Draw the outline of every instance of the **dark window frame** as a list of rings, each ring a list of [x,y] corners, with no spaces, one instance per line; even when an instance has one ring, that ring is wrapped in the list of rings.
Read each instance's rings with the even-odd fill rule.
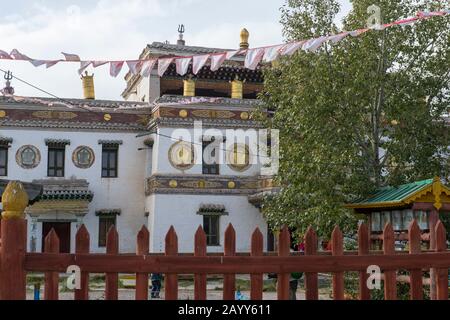
[[[0,176],[7,176],[8,174],[8,149],[10,149],[6,146],[0,146],[0,153],[4,153],[5,155],[4,159],[4,163],[0,162]]]
[[[47,169],[47,176],[50,177],[64,177],[65,175],[65,147],[55,147],[49,146],[48,148]],[[58,154],[62,154],[62,166],[58,166]],[[53,161],[54,166],[50,166],[50,161],[51,157]]]
[[[112,225],[117,227],[117,215],[100,215],[98,221],[99,225],[98,234],[98,247],[106,247],[107,240],[107,236],[108,232]]]
[[[117,147],[111,147],[103,146],[102,151],[102,166],[101,177],[104,178],[117,178],[118,176],[118,158],[119,148]],[[112,168],[111,161],[111,153],[112,155],[113,153],[115,166],[113,167]],[[105,156],[107,156],[106,165],[107,166],[104,166]]]
[[[207,215],[203,215],[203,228],[206,235],[206,240],[207,246],[220,246],[220,215],[205,214]],[[215,224],[215,232],[213,232],[212,228],[210,227]]]
[[[216,159],[216,163],[212,164],[209,164],[205,163],[204,154],[205,148],[209,146],[211,144],[215,143],[213,139],[212,141],[202,141],[202,173],[205,174],[216,175],[220,175],[220,162],[218,158],[219,156],[218,152],[218,148],[214,148],[214,156]]]

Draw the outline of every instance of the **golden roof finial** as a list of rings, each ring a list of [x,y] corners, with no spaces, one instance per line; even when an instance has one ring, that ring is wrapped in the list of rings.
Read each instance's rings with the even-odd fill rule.
[[[84,75],[81,76],[83,89],[83,93],[84,99],[91,99],[91,100],[95,99],[95,95],[94,78],[94,74],[91,75],[90,76],[86,70]]]
[[[243,28],[240,33],[240,40],[241,40],[240,44],[240,48],[243,49],[248,49],[249,47],[249,35],[250,37],[249,31],[245,28]]]
[[[194,97],[195,95],[195,82],[192,78],[192,76],[189,76],[188,79],[183,80],[184,86],[184,88],[183,95],[187,97]]]
[[[3,207],[2,218],[5,219],[24,218],[25,214],[24,211],[28,204],[29,200],[28,195],[23,186],[19,181],[10,181],[4,191],[2,197]]]

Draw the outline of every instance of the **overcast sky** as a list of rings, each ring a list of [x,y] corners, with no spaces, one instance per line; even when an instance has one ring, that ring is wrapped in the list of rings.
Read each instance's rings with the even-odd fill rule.
[[[82,59],[90,60],[115,59],[136,59],[147,44],[156,41],[169,41],[174,44],[178,38],[177,28],[182,22],[186,27],[185,38],[187,45],[209,46],[223,48],[237,48],[239,43],[239,32],[242,27],[246,27],[250,32],[250,46],[254,47],[283,43],[279,9],[286,0],[109,0],[58,0],[43,0],[37,1],[25,0],[16,0],[3,3],[0,15],[0,49],[9,52],[15,48],[34,59],[61,59],[60,51],[79,54]],[[15,75],[36,85],[60,97],[69,98],[82,98],[81,82],[77,73],[78,64],[61,63],[49,69],[44,66],[35,69],[29,62],[10,62],[0,59],[0,68],[12,71]],[[117,78],[110,78],[108,64],[95,69],[96,99],[122,100],[120,95],[125,86],[124,76],[127,70],[126,66]],[[41,92],[20,83],[14,79],[13,84],[17,95],[26,96],[47,96]],[[347,0],[342,0],[342,15],[349,11],[350,6]],[[3,76],[0,80],[3,88]]]

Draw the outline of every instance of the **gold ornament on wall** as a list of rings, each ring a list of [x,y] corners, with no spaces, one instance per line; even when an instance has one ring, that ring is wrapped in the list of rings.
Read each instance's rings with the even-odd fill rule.
[[[6,111],[2,110],[0,110],[0,118],[2,118],[6,117]]]
[[[178,185],[177,181],[176,180],[172,180],[169,182],[169,186],[172,188],[176,188]]]
[[[178,141],[171,146],[168,152],[169,161],[173,167],[177,169],[182,171],[187,170],[193,167],[195,163],[195,155],[194,148],[193,144],[182,141]]]
[[[249,113],[247,112],[242,112],[240,116],[242,120],[248,120],[249,118]]]
[[[187,110],[183,109],[179,111],[179,115],[181,118],[185,118],[189,115],[188,114]]]
[[[109,121],[113,118],[112,117],[111,115],[107,113],[107,114],[104,115],[104,119],[105,121]]]
[[[236,143],[231,145],[227,152],[227,163],[229,167],[235,171],[241,172],[247,170],[250,165],[250,153],[248,145],[244,144]]]

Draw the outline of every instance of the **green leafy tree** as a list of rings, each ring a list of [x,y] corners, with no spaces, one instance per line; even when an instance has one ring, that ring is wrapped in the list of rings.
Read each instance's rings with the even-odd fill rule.
[[[309,225],[314,226],[320,236],[328,237],[336,223],[347,233],[356,230],[356,217],[342,205],[365,195],[378,187],[437,176],[448,177],[449,167],[447,163],[449,138],[445,130],[446,121],[442,119],[450,104],[450,18],[447,16],[423,20],[407,26],[396,26],[382,30],[371,30],[356,37],[350,36],[335,44],[327,42],[314,53],[301,51],[288,58],[283,57],[265,71],[265,91],[261,96],[269,108],[275,112],[266,125],[280,130],[280,169],[278,178],[282,188],[279,194],[266,199],[263,210],[270,225],[275,228],[286,224],[303,234]],[[335,22],[340,8],[337,0],[288,0],[281,10],[285,36],[288,41],[300,40],[341,32]],[[387,0],[353,0],[353,10],[343,19],[343,30],[354,30],[366,27],[368,17],[367,8],[374,3],[381,8],[383,23],[413,16],[419,11],[439,10],[443,1]]]

